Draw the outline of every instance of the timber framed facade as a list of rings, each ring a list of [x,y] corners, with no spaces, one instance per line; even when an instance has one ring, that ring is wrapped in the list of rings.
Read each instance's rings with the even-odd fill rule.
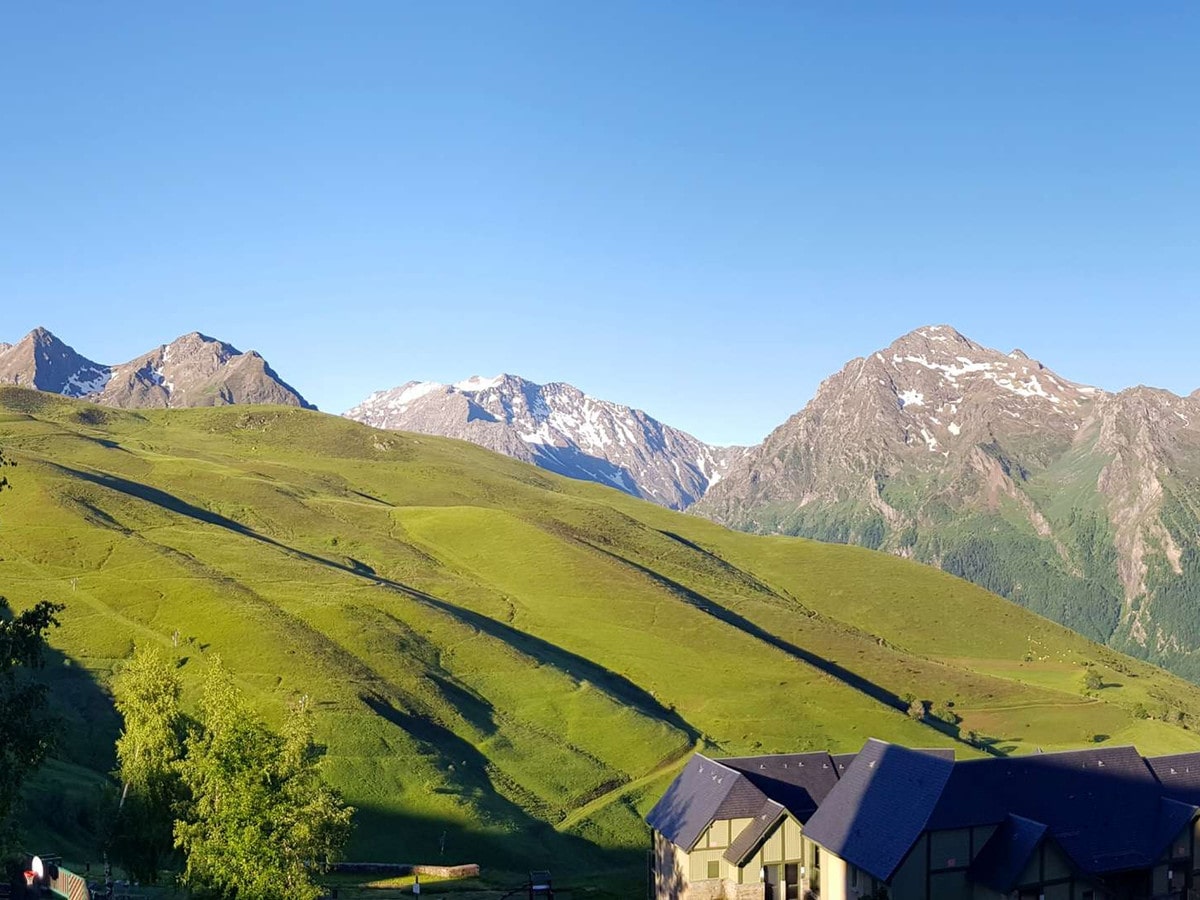
[[[1200,900],[1200,806],[1200,753],[1145,759],[1132,747],[1104,748],[1020,757],[954,761],[952,751],[918,751],[871,739],[858,754],[813,753],[720,759],[695,755],[646,818],[652,829],[654,900],[1069,900]]]

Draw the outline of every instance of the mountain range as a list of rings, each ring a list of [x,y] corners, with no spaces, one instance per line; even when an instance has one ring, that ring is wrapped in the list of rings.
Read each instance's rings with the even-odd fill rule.
[[[851,361],[822,384],[811,401],[755,447],[715,447],[630,407],[591,397],[567,383],[540,384],[509,374],[448,384],[414,381],[372,395],[344,415],[377,428],[457,437],[569,477],[592,481],[742,530],[857,544],[940,566],[1087,635],[1200,680],[1200,390],[1186,397],[1146,386],[1113,392],[1070,380],[1016,349],[1006,353],[978,344],[946,324],[917,328],[885,348]],[[86,359],[40,328],[14,346],[0,345],[0,381],[123,407],[201,406],[240,403],[309,404],[259,357],[194,332],[120,366],[105,366]]]
[[[194,331],[124,363],[107,366],[84,357],[44,328],[36,328],[15,345],[0,344],[0,383],[28,387],[121,408],[174,408],[259,403],[315,408],[278,376],[257,352],[245,352]]]
[[[833,542],[854,543],[935,564],[1091,636],[1200,680],[1200,390],[1187,398],[1144,386],[1114,393],[1061,376],[1019,350],[1004,353],[978,344],[946,324],[918,328],[883,349],[852,361],[822,384],[813,400],[754,448],[714,448],[639,411],[588,397],[568,384],[537,385],[512,375],[453,383],[414,382],[373,395],[345,415],[376,427],[455,436],[573,477],[596,481],[673,508],[683,508],[740,530],[805,536]]]
[[[713,447],[634,408],[592,398],[568,383],[537,384],[518,376],[505,374],[492,378],[475,377],[453,384],[414,381],[389,390],[376,392],[344,415],[377,428],[427,433],[460,438],[566,476],[598,482],[673,509],[683,509],[696,501],[746,453],[746,447]]]

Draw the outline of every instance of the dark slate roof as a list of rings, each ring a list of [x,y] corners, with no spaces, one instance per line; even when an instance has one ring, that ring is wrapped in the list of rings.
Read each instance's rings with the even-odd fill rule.
[[[1053,839],[1084,873],[1098,875],[1151,865],[1200,810],[1200,753],[1144,758],[1131,747],[1103,748],[1019,757],[953,761],[953,751],[916,751],[871,739],[857,755],[814,753],[735,758],[718,762],[701,755],[694,756],[647,817],[649,824],[676,844],[690,850],[713,819],[753,819],[724,854],[738,864],[753,853],[787,811],[805,824],[807,836],[878,878],[888,881],[921,832],[994,824],[1002,825],[974,862],[972,878],[996,888],[1017,877],[1037,840]]]
[[[831,756],[837,770],[839,777],[844,773],[846,769],[853,761],[858,753],[831,754]]]
[[[804,824],[820,805],[858,754],[852,753],[833,755],[822,751],[806,753],[761,755],[746,757],[722,758],[720,762],[742,773],[767,796],[783,805],[796,818]],[[921,749],[916,751],[953,761],[955,752],[951,748]]]
[[[734,778],[732,786],[713,814],[713,819],[753,818],[759,814],[765,803],[771,802],[752,782],[741,774],[737,773],[738,777]],[[725,765],[723,760],[717,764]]]
[[[952,761],[933,755],[870,739],[806,825],[806,835],[829,850],[881,880],[888,880],[923,830],[955,765]]]
[[[729,758],[721,759],[722,763],[740,772],[764,794],[783,806],[803,824],[824,800],[839,778],[839,773],[834,759],[826,752]]]
[[[1197,813],[1199,809],[1194,805],[1164,797],[1160,800],[1161,808],[1157,831],[1150,846],[1151,852],[1156,856],[1160,856],[1188,824]]]
[[[737,835],[723,855],[729,861],[736,865],[740,865],[757,850],[760,845],[775,827],[788,813],[780,804],[768,799],[762,805],[755,815],[754,821]]]
[[[1188,753],[1145,758],[1145,762],[1155,776],[1163,786],[1165,795],[1176,800],[1200,806],[1200,753]]]
[[[1019,878],[1047,831],[1047,825],[1014,815],[1008,815],[982,848],[971,865],[968,875],[971,881],[980,883],[1000,893],[1008,893],[1016,887]]]
[[[690,850],[720,811],[726,817],[755,816],[767,798],[740,773],[700,754],[695,754],[646,817],[650,826],[680,847]]]
[[[919,752],[953,762],[957,759],[954,748],[914,748]]]
[[[1002,822],[1009,813],[1042,823],[1079,868],[1088,873],[1099,874],[1150,865],[1191,814],[1181,804],[1165,805],[1161,787],[1142,757],[1132,747],[1116,747],[1008,758],[969,760],[956,763],[927,825],[931,831]]]

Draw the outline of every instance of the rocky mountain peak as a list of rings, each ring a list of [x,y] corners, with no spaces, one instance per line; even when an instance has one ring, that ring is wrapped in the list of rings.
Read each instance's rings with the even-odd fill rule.
[[[121,365],[102,365],[80,355],[46,329],[38,327],[15,345],[0,345],[0,383],[15,384],[125,408],[206,406],[233,403],[261,403],[310,407],[297,392],[281,380],[257,352],[242,353],[229,344],[193,331]]]
[[[885,349],[852,361],[823,383],[814,398],[729,471],[695,508],[697,512],[736,527],[857,543],[934,563],[1101,640],[1136,649],[1151,659],[1193,667],[1200,654],[1194,615],[1200,592],[1194,573],[1200,554],[1200,389],[1187,398],[1143,385],[1113,393],[1065,379],[1019,350],[1005,354],[978,344],[948,326],[926,326],[904,335]]]
[[[15,345],[6,345],[0,352],[0,383],[15,384],[70,396],[82,396],[103,386],[107,368],[83,357],[45,328],[37,327]]]
[[[744,525],[753,508],[820,507],[826,504],[859,504],[898,528],[912,516],[890,506],[883,489],[895,476],[971,481],[991,506],[1015,490],[1011,476],[995,458],[997,445],[1035,443],[1059,453],[1072,443],[1103,392],[1065,379],[1023,354],[1016,356],[982,346],[948,325],[918,327],[882,350],[852,361],[821,385],[814,398],[734,467],[706,496],[697,510],[727,523]]]
[[[253,351],[244,353],[229,344],[198,332],[190,332],[127,363],[113,368],[113,376],[100,400],[114,406],[171,408],[236,404],[264,404],[297,406],[312,408],[291,386],[282,381],[259,354]]]
[[[684,508],[698,499],[710,485],[720,479],[731,461],[745,452],[742,448],[714,448],[683,432],[665,425],[639,410],[591,397],[578,388],[563,382],[540,384],[510,373],[490,377],[476,376],[454,383],[412,381],[389,390],[376,392],[344,415],[378,428],[414,431],[460,438],[570,477],[595,481],[673,508]]]
[[[963,351],[976,351],[986,349],[976,343],[953,327],[948,325],[926,325],[915,329],[895,340],[887,349],[892,350],[905,350],[913,347],[926,348],[940,355],[951,354]]]

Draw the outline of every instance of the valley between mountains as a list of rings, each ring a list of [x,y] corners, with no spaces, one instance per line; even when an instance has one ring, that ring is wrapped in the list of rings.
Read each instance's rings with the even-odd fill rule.
[[[259,406],[125,410],[21,388],[0,388],[0,445],[16,465],[0,504],[0,583],[16,608],[43,598],[66,604],[48,676],[67,736],[32,793],[82,810],[109,770],[115,722],[105,685],[136,644],[155,644],[176,660],[191,704],[202,675],[218,656],[272,721],[300,695],[313,704],[328,777],[359,810],[353,858],[468,859],[515,873],[550,860],[563,873],[606,873],[633,892],[642,882],[646,831],[641,816],[694,748],[727,754],[815,749],[856,750],[869,735],[914,746],[954,746],[960,754],[1023,752],[1091,743],[1130,743],[1156,753],[1200,748],[1200,688],[1089,640],[951,575],[890,555],[850,546],[740,533],[594,484],[568,479],[458,440],[380,430],[299,407]],[[69,852],[90,840],[84,815],[61,817],[47,840]],[[1083,690],[1086,671],[1101,686]]]
[[[512,376],[447,385],[416,382],[373,395],[345,415],[376,426],[460,437],[573,477],[591,480],[749,532],[795,535],[877,549],[939,566],[1098,640],[1200,681],[1200,391],[1184,398],[1164,390],[1138,387],[1115,393],[1071,381],[1016,349],[1008,354],[982,346],[948,326],[928,326],[903,336],[886,348],[852,361],[824,382],[808,404],[754,448],[713,448],[626,407],[593,400],[567,385],[538,386]]]
[[[917,328],[888,347],[853,360],[823,383],[812,400],[755,447],[716,447],[629,406],[593,398],[567,383],[538,384],[515,375],[470,378],[455,384],[413,381],[372,394],[344,415],[373,427],[460,438],[556,473],[597,483],[742,530],[856,544],[936,565],[1100,641],[1200,681],[1200,390],[1185,398],[1160,389],[1137,387],[1114,393],[1072,381],[1022,353],[991,350],[945,325]],[[13,345],[0,345],[0,381],[123,408],[169,408],[255,403],[310,406],[257,355],[194,332],[115,367],[92,362],[42,328]]]

